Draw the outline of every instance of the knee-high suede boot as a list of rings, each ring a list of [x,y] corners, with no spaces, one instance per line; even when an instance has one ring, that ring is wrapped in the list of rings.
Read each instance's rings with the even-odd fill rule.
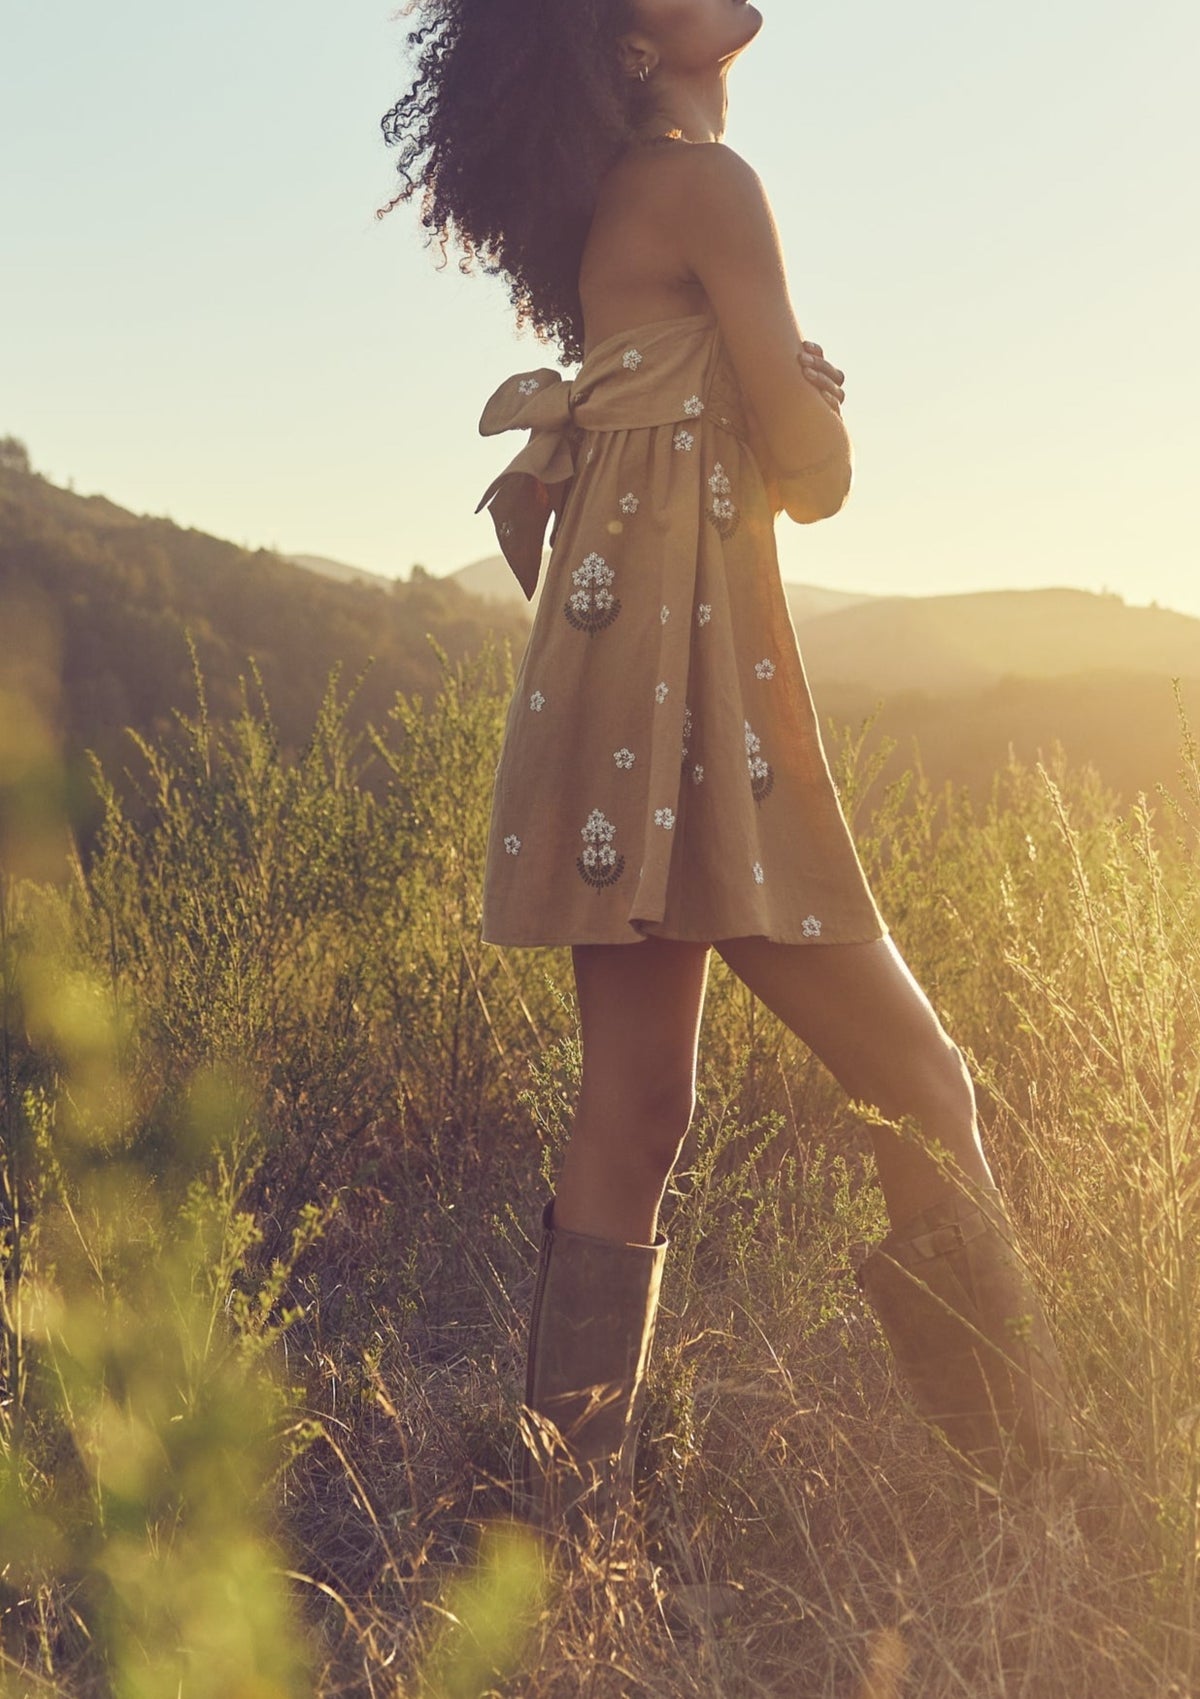
[[[617,1243],[553,1226],[554,1199],[543,1208],[540,1258],[529,1332],[525,1402],[528,1430],[521,1484],[524,1515],[547,1531],[581,1531],[583,1512],[594,1519],[610,1518],[618,1503],[632,1500],[635,1443],[642,1410],[645,1374],[651,1351],[667,1239],[660,1233],[653,1245]]]
[[[875,1309],[899,1367],[922,1414],[940,1428],[955,1449],[984,1476],[1005,1487],[1021,1486],[1037,1470],[1077,1472],[1080,1441],[1064,1370],[1039,1299],[1012,1243],[1013,1231],[998,1190],[986,1188],[977,1203],[958,1195],[938,1202],[892,1231],[859,1270],[859,1282]]]

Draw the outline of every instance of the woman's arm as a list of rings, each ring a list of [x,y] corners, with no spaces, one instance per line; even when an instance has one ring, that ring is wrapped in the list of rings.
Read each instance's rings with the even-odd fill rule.
[[[687,147],[687,181],[675,201],[676,240],[688,268],[703,287],[717,317],[753,421],[753,442],[769,486],[775,484],[780,504],[798,523],[810,523],[838,512],[847,498],[852,478],[852,445],[840,416],[804,376],[799,362],[803,342],[789,298],[781,247],[771,210],[759,177],[741,157],[720,143]]]

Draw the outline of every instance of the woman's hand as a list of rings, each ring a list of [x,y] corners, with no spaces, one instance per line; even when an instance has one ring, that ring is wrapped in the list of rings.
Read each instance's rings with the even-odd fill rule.
[[[840,415],[840,405],[845,399],[843,385],[846,374],[823,358],[823,352],[820,344],[805,340],[802,344],[802,353],[797,357],[803,374],[818,390],[831,409]]]

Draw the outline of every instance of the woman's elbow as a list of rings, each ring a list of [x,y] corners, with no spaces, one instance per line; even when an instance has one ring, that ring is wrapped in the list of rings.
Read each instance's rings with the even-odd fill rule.
[[[800,524],[808,524],[832,517],[840,511],[848,499],[853,479],[852,463],[847,459],[843,465],[816,468],[797,474],[785,474],[779,478],[778,488],[784,510],[793,521]]]

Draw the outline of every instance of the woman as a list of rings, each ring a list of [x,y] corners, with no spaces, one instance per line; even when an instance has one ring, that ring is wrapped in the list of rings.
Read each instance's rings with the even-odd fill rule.
[[[693,1112],[697,1041],[711,948],[831,1070],[847,1092],[920,1129],[920,1144],[885,1126],[871,1135],[892,1230],[860,1275],[919,1404],[974,1469],[1008,1485],[1077,1449],[1060,1366],[980,1145],[972,1083],[961,1055],[902,959],[872,899],[837,800],[781,585],[772,526],[779,510],[803,525],[836,515],[851,486],[851,446],[840,414],[843,375],[797,329],[770,207],[756,173],[722,142],[728,69],[763,23],[749,0],[425,0],[416,85],[383,121],[388,140],[402,144],[400,201],[421,188],[423,224],[506,278],[518,317],[583,365],[572,383],[547,367],[513,375],[487,403],[480,430],[530,429],[530,442],[485,493],[505,555],[532,598],[552,515],[552,558],[506,722],[488,848],[482,937],[500,945],[571,945],[583,1044],[582,1090],[555,1194],[545,1207],[528,1357],[528,1512],[548,1529],[606,1510],[631,1488],[633,1443],[667,1240],[658,1232],[659,1204]]]

